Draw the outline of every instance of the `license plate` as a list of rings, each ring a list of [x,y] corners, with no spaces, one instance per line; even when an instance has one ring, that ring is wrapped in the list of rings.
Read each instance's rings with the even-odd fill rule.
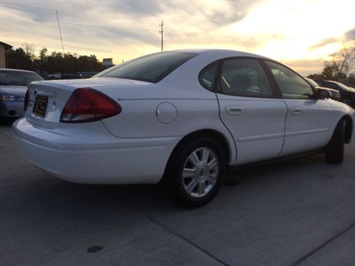
[[[46,96],[45,96],[40,95],[36,96],[34,104],[33,113],[38,116],[43,117],[45,116],[46,112],[47,105],[48,101],[48,97]]]

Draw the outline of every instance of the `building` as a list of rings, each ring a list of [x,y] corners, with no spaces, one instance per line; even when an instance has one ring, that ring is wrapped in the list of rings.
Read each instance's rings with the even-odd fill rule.
[[[4,43],[0,41],[0,68],[6,68],[6,62],[5,51],[12,48],[12,46],[8,44]]]
[[[114,65],[113,62],[112,58],[104,58],[102,63],[106,68],[110,67]]]

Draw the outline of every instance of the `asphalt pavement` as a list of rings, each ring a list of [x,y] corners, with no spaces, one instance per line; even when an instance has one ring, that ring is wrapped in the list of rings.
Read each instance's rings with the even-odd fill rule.
[[[310,155],[247,168],[230,170],[228,178],[217,197],[209,204],[197,209],[183,209],[160,186],[148,185],[113,186],[81,185],[62,181],[51,176],[27,162],[15,150],[11,130],[11,121],[1,121],[0,126],[0,266],[37,265],[61,266],[102,265],[225,265],[248,266],[268,265],[273,266],[311,265],[334,266],[355,266],[355,141],[346,146],[345,159],[342,165],[325,164],[323,154]]]

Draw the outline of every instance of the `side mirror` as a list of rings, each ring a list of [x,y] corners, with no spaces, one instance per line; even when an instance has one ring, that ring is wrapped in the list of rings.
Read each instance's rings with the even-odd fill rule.
[[[332,97],[332,93],[329,90],[321,88],[317,88],[316,94],[316,98],[319,99],[323,99],[330,98]]]
[[[315,96],[318,99],[323,99],[330,98],[337,101],[340,101],[341,97],[340,92],[338,90],[327,88],[322,87],[318,87]]]
[[[339,101],[341,100],[341,96],[339,91],[333,89],[331,90],[330,91],[331,95],[331,99],[333,99]]]

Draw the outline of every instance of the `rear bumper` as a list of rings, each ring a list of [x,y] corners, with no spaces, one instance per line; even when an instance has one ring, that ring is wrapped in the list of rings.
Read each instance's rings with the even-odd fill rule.
[[[153,138],[121,139],[113,136],[102,126],[102,130],[95,130],[95,134],[89,131],[83,132],[77,132],[73,136],[62,130],[45,130],[36,128],[27,122],[25,117],[16,121],[13,125],[13,136],[19,153],[32,163],[41,168],[52,175],[71,182],[91,184],[122,184],[155,183],[159,182],[164,172],[167,161],[178,140],[175,138]]]

